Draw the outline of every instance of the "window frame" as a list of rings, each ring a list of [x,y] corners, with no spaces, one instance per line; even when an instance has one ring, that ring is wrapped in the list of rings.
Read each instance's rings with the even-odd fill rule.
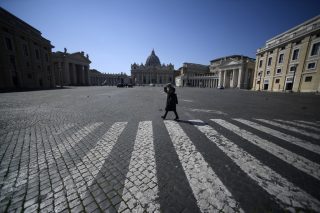
[[[312,82],[312,77],[314,76],[307,76],[304,78],[304,82]],[[308,80],[307,81],[307,79],[308,79]],[[309,79],[310,79],[310,80],[309,81]]]
[[[311,61],[313,62],[308,62],[306,68],[307,66],[306,70],[315,70],[317,66],[317,62],[315,61]],[[313,68],[309,68],[310,63],[311,64],[314,64],[314,67]]]
[[[259,64],[259,68],[261,68],[263,63],[263,59],[260,59]]]
[[[309,57],[316,57],[320,55],[320,40],[318,39],[314,41],[311,43],[310,53],[309,51]],[[318,49],[316,54],[312,55],[313,49],[315,45],[318,45]]]
[[[12,51],[13,51],[14,48],[13,43],[11,38],[7,36],[4,36],[5,44],[7,50]],[[9,40],[9,44],[8,46],[8,42]]]
[[[297,61],[299,59],[300,53],[300,48],[295,48],[292,52],[291,61]],[[298,50],[296,58],[294,60],[294,55],[296,50],[297,52]]]
[[[289,73],[292,73],[296,71],[297,67],[295,64],[293,64],[289,66]],[[291,70],[291,68],[292,68],[295,67],[295,70]]]
[[[269,57],[268,60],[267,65],[268,67],[272,65],[272,57]]]
[[[277,75],[282,74],[282,69],[281,68],[277,68],[276,71],[276,73]],[[277,71],[280,70],[280,72]]]
[[[25,43],[23,43],[22,46],[24,54],[24,56],[28,57],[29,56],[29,52],[28,45]]]
[[[278,62],[278,64],[283,64],[284,62],[284,53],[279,53]],[[282,59],[281,61],[279,60]]]
[[[40,60],[40,52],[39,48],[35,48],[35,55],[37,60]]]

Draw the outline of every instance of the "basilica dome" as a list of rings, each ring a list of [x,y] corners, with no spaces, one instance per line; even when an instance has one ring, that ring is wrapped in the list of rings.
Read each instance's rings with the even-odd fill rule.
[[[153,49],[151,55],[147,58],[145,66],[161,66],[160,61],[158,57],[155,53]]]

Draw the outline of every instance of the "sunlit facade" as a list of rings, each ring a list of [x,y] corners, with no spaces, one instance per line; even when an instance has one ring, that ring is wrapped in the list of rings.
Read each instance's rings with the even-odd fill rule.
[[[317,16],[267,41],[265,47],[257,49],[254,82],[253,89],[255,90],[276,91],[311,92],[320,92],[320,16]]]
[[[255,64],[255,60],[247,56],[239,55],[231,55],[212,60],[210,66],[210,73],[217,75],[219,80],[218,85],[219,88],[230,88],[247,89],[251,89],[253,81],[254,69]]]

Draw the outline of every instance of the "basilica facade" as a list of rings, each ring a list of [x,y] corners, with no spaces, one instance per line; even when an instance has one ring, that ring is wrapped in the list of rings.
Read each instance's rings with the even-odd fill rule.
[[[161,85],[165,84],[170,83],[174,84],[175,74],[174,66],[171,63],[167,65],[163,64],[161,65],[160,61],[154,50],[153,49],[150,55],[147,59],[145,64],[143,65],[142,63],[139,65],[135,63],[131,65],[131,76],[132,80],[135,85],[147,85],[151,84],[156,85]]]

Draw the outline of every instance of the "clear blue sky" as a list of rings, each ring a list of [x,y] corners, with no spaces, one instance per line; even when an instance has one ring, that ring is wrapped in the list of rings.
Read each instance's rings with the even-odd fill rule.
[[[69,52],[83,51],[88,53],[92,62],[90,67],[103,72],[115,73],[124,72],[130,75],[130,65],[135,62],[144,64],[153,47],[161,62],[167,64],[172,63],[177,70],[185,62],[208,64],[211,59],[233,54],[240,54],[255,58],[256,50],[264,45],[266,40],[291,28],[315,16],[320,15],[320,0],[11,0],[0,0],[0,6],[7,10],[42,32],[43,36],[51,41],[55,47],[52,51],[62,51],[65,46]]]

